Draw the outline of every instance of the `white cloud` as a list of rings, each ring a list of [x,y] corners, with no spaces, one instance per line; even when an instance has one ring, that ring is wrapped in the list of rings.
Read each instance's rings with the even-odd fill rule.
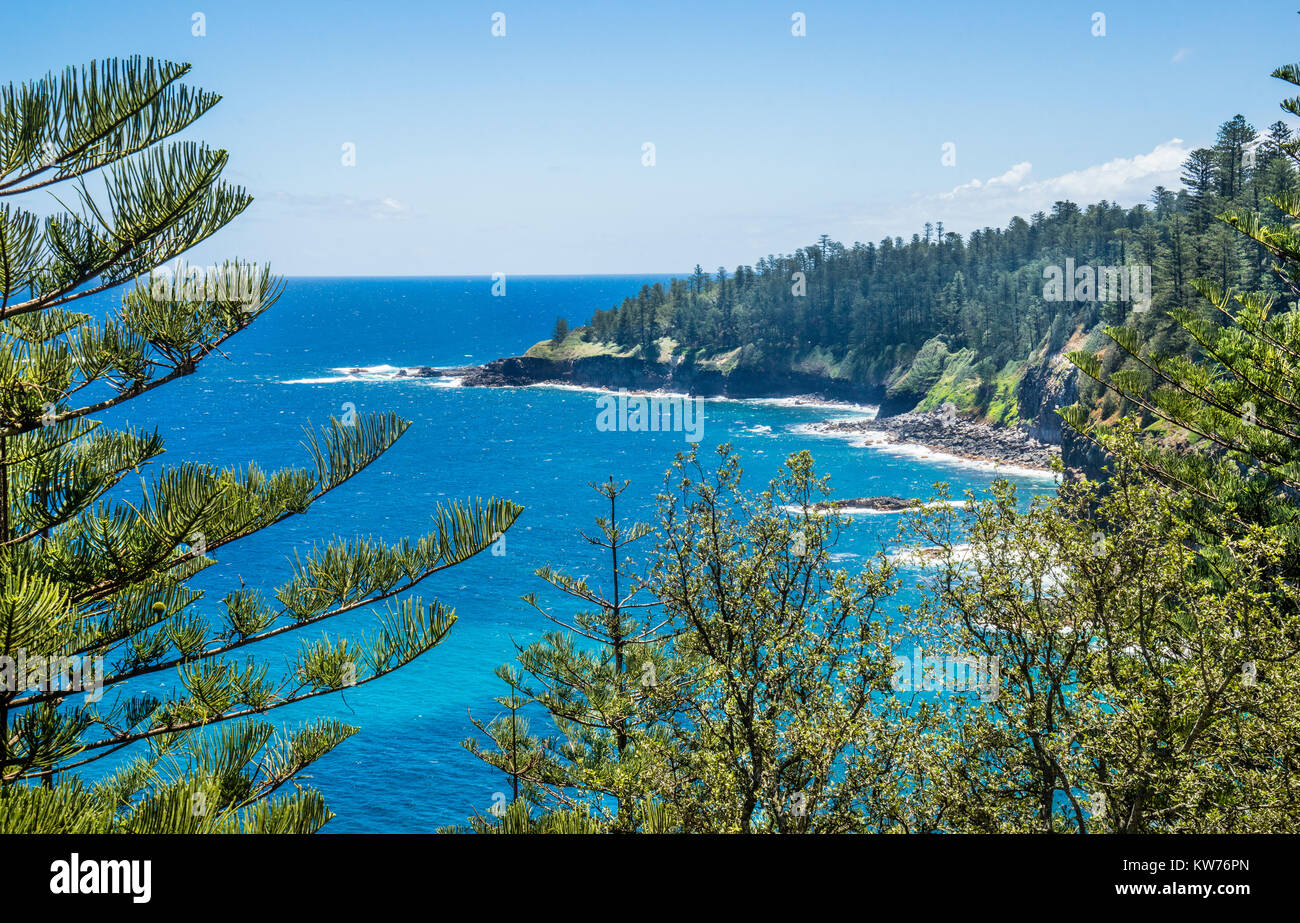
[[[1113,200],[1137,196],[1145,199],[1154,185],[1176,183],[1181,166],[1190,152],[1181,139],[1175,138],[1156,146],[1150,153],[1127,158],[1116,158],[1108,162],[1022,186],[1018,191],[1033,196],[1050,196],[1053,201],[1065,197],[1084,204],[1103,198]]]
[[[1191,52],[1189,48],[1180,48],[1173,56],[1171,59],[1171,63],[1180,63],[1188,58]]]
[[[968,183],[957,186],[951,192],[942,194],[940,198],[951,199],[968,190],[986,189],[995,186],[1016,186],[1029,175],[1032,169],[1031,163],[1026,161],[1015,165],[1000,176],[991,178],[984,182],[974,178]]]
[[[1032,166],[1028,161],[1017,164],[1001,175],[984,181],[974,180],[945,193],[922,200],[922,208],[954,227],[1004,226],[1013,215],[1027,216],[1038,211],[1048,211],[1057,200],[1067,199],[1084,206],[1104,199],[1126,205],[1146,201],[1155,185],[1178,187],[1180,167],[1191,150],[1182,139],[1175,138],[1157,145],[1151,152],[1116,159],[1044,179],[1032,179]]]
[[[1175,138],[1157,145],[1149,152],[1113,160],[1036,180],[1030,161],[1017,163],[998,176],[966,182],[944,193],[917,196],[905,201],[881,202],[872,207],[854,206],[836,214],[822,214],[818,227],[833,227],[846,239],[872,240],[887,236],[908,237],[929,222],[943,222],[945,231],[965,234],[984,227],[1005,228],[1013,215],[1027,219],[1037,212],[1049,212],[1056,201],[1067,199],[1085,207],[1104,199],[1127,207],[1148,201],[1153,188],[1159,185],[1179,189],[1181,166],[1191,148],[1181,139]]]

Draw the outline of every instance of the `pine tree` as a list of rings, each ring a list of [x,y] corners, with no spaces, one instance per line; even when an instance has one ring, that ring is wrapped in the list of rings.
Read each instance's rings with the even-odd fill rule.
[[[462,743],[470,752],[504,772],[510,779],[510,797],[508,802],[494,796],[494,804],[489,810],[495,817],[502,818],[508,808],[521,800],[521,794],[527,796],[532,780],[539,774],[547,758],[540,741],[530,733],[529,721],[519,713],[536,700],[526,693],[522,672],[518,668],[508,665],[497,667],[495,675],[509,687],[509,695],[495,697],[496,703],[507,711],[487,724],[471,716],[471,724],[494,743],[496,749],[489,755],[480,751],[478,742],[472,738]]]
[[[306,465],[267,473],[255,465],[226,469],[190,462],[149,470],[164,449],[158,432],[106,428],[93,417],[186,375],[274,304],[284,286],[264,267],[235,260],[202,272],[182,265],[171,279],[158,270],[235,219],[252,201],[246,191],[221,181],[228,154],[197,142],[166,141],[208,112],[220,97],[180,83],[190,65],[136,58],[93,63],[0,90],[0,336],[0,742],[0,832],[311,832],[332,817],[319,794],[294,781],[302,770],[358,730],[330,719],[281,732],[261,716],[272,709],[376,680],[440,643],[456,618],[443,604],[398,595],[483,550],[515,521],[521,509],[499,499],[437,508],[431,533],[395,544],[363,539],[330,541],[293,562],[293,576],[271,596],[240,586],[213,604],[190,583],[222,547],[304,511],[389,450],[410,424],[390,413],[339,420],[305,434]],[[317,627],[331,617],[380,602],[389,607],[366,638],[305,640],[283,674],[252,656],[266,639]],[[75,206],[41,219],[17,197],[62,185],[75,191]],[[118,307],[103,318],[75,310],[80,298],[126,286]],[[132,680],[174,674],[180,688],[158,699]],[[117,755],[116,771],[91,784],[76,770]]]
[[[542,813],[535,823],[550,815],[574,814],[608,830],[661,832],[672,827],[671,815],[647,795],[646,771],[671,774],[665,721],[683,705],[679,698],[686,666],[674,656],[666,619],[653,602],[641,600],[644,582],[629,569],[628,548],[650,534],[646,524],[619,522],[617,501],[629,484],[609,481],[589,485],[608,502],[609,514],[596,517],[598,533],[582,539],[609,554],[608,586],[604,588],[543,566],[536,575],[584,608],[571,616],[556,614],[531,593],[523,599],[558,629],[519,650],[519,667],[502,667],[497,674],[511,684],[513,699],[497,700],[511,711],[490,725],[475,724],[495,745],[486,750],[474,739],[463,743],[474,755],[511,776],[517,793],[520,778],[528,784],[522,791]],[[536,703],[546,711],[559,736],[538,744],[516,713],[526,703]]]
[[[1215,191],[1215,160],[1213,151],[1205,148],[1193,150],[1186,160],[1183,167],[1182,180],[1190,192],[1193,205],[1192,212],[1198,230],[1203,230],[1208,223],[1211,215],[1212,201]]]
[[[1256,137],[1256,131],[1240,113],[1220,126],[1214,147],[1215,169],[1220,195],[1230,200],[1239,194],[1245,182],[1248,167],[1243,156],[1245,149]]]
[[[1291,551],[1285,573],[1300,573],[1300,512],[1295,501],[1300,497],[1300,312],[1292,299],[1300,295],[1300,235],[1294,222],[1300,218],[1300,196],[1290,189],[1265,197],[1285,218],[1274,224],[1254,210],[1232,206],[1218,216],[1225,240],[1218,249],[1250,241],[1264,248],[1289,295],[1282,302],[1270,292],[1241,292],[1233,275],[1222,270],[1231,260],[1211,263],[1209,276],[1190,283],[1210,307],[1177,307],[1168,312],[1199,349],[1199,355],[1171,355],[1151,347],[1131,328],[1107,327],[1106,332],[1131,365],[1107,374],[1101,356],[1081,351],[1069,357],[1081,370],[1160,421],[1171,435],[1182,434],[1198,451],[1185,451],[1145,442],[1126,452],[1144,470],[1200,499],[1207,513],[1229,511],[1229,521],[1243,532],[1257,524],[1272,529],[1276,540]],[[1078,432],[1117,452],[1123,449],[1115,434],[1096,428],[1078,404],[1063,413]],[[1300,65],[1287,65],[1272,75],[1293,85],[1300,85]],[[1286,157],[1300,162],[1296,144],[1289,140],[1281,146]],[[1300,97],[1283,101],[1284,110],[1300,115]],[[1200,540],[1212,545],[1216,536],[1207,524]]]
[[[570,330],[567,320],[560,316],[556,321],[552,337],[552,343],[557,346],[561,345],[568,337]]]

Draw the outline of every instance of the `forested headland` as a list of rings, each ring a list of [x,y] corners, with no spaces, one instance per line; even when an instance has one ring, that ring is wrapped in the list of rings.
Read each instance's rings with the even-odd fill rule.
[[[1225,210],[1244,209],[1275,221],[1281,213],[1267,198],[1296,194],[1296,168],[1284,149],[1293,141],[1290,128],[1280,120],[1261,132],[1237,114],[1220,125],[1213,146],[1192,151],[1183,165],[1181,189],[1155,187],[1148,202],[1128,208],[1105,200],[1087,205],[1058,200],[1049,212],[1011,218],[1005,228],[983,228],[963,237],[935,221],[907,240],[897,237],[847,246],[823,236],[810,246],[728,270],[724,267],[649,286],[572,330],[564,319],[552,338],[533,347],[527,355],[545,359],[622,356],[722,372],[778,375],[792,372],[875,387],[882,394],[882,414],[934,409],[951,402],[961,415],[998,424],[1028,424],[1052,442],[1059,438],[1054,410],[1078,397],[1103,422],[1134,412],[1151,425],[1151,415],[1091,381],[1062,382],[1074,373],[1061,356],[1070,349],[1102,349],[1107,325],[1132,327],[1151,348],[1162,353],[1187,353],[1193,344],[1168,312],[1207,309],[1191,282],[1203,278],[1225,288],[1282,295],[1283,284],[1267,265],[1265,249],[1214,218]],[[1103,352],[1107,374],[1132,363],[1120,349]],[[1072,269],[1062,293],[1052,283]]]

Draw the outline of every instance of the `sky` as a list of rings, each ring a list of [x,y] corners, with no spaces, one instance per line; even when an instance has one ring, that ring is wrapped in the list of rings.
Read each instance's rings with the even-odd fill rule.
[[[284,275],[686,274],[694,265],[731,267],[811,244],[823,233],[847,243],[918,233],[928,220],[962,233],[1049,208],[1057,199],[1137,204],[1159,183],[1176,189],[1181,161],[1191,149],[1212,143],[1217,125],[1239,112],[1260,130],[1279,119],[1287,85],[1268,76],[1275,67],[1296,60],[1300,29],[1295,2],[1114,2],[1106,0],[847,2],[438,2],[243,0],[0,0],[0,85],[93,59],[140,54],[193,63],[187,82],[223,94],[222,102],[183,135],[231,152],[224,179],[245,187],[256,200],[241,217],[190,254],[195,264],[235,257],[267,262]]]

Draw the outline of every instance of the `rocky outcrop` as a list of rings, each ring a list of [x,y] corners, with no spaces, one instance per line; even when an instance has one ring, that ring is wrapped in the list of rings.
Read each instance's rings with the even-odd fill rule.
[[[460,369],[441,370],[440,374],[458,377],[468,386],[506,387],[539,384],[558,384],[640,391],[670,391],[694,396],[743,398],[803,396],[854,402],[879,403],[885,395],[882,387],[779,368],[738,368],[726,374],[714,368],[703,368],[688,362],[665,363],[648,361],[635,357],[600,356],[555,360],[527,356],[498,359],[483,366]]]
[[[900,511],[922,506],[921,500],[904,498],[893,496],[852,498],[828,501],[821,501],[813,505],[817,509],[865,509],[886,512]]]
[[[921,400],[925,396],[907,392],[902,393],[888,394],[878,402],[877,418],[883,418],[894,417],[911,411]]]
[[[1063,421],[1056,411],[1075,402],[1078,397],[1077,370],[1064,356],[1057,354],[1044,363],[1027,369],[1019,382],[1016,395],[1022,427],[1031,438],[1041,442],[1061,445]]]
[[[1062,459],[1067,469],[1073,474],[1097,481],[1105,481],[1109,476],[1108,468],[1110,461],[1108,454],[1095,443],[1080,436],[1067,426],[1063,432],[1062,449]]]
[[[1061,446],[1062,460],[1067,469],[1095,480],[1105,480],[1106,453],[1095,444],[1081,437],[1065,424],[1057,411],[1078,401],[1078,369],[1062,355],[1057,354],[1045,363],[1029,368],[1019,383],[1017,397],[1022,428],[1034,440]]]

